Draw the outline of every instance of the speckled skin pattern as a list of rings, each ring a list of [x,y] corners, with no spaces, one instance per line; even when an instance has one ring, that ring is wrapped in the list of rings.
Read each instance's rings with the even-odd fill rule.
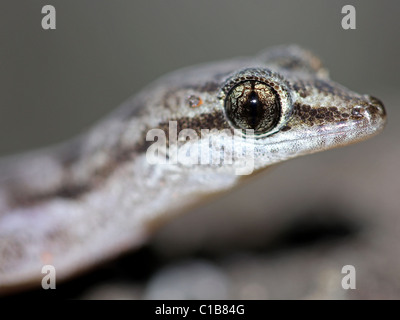
[[[203,137],[197,140],[173,140],[182,129],[192,129],[198,134],[203,129],[234,130],[225,110],[225,101],[232,87],[239,82],[249,80],[267,84],[278,94],[281,112],[273,128],[264,134],[251,136],[240,134],[234,136],[234,143],[239,146],[254,146],[254,169],[258,171],[288,159],[353,143],[366,139],[381,131],[386,120],[385,109],[379,100],[370,96],[357,94],[331,81],[317,57],[296,46],[283,46],[270,49],[255,56],[235,59],[183,69],[166,76],[151,84],[83,135],[63,145],[2,160],[0,168],[0,293],[26,286],[40,286],[42,265],[53,264],[57,271],[57,281],[62,280],[143,243],[154,228],[175,215],[199,203],[206,197],[229,190],[243,180],[232,165],[227,165],[219,158],[225,146],[220,131],[210,132],[213,143],[207,144],[214,163],[208,165],[186,166],[181,164],[153,165],[146,160],[146,151],[153,141],[146,141],[146,134],[151,129],[160,128],[166,132],[169,158],[180,147],[194,148],[202,143]],[[234,153],[233,160],[246,160],[247,153]],[[172,120],[177,122],[177,132],[171,131],[168,123]]]

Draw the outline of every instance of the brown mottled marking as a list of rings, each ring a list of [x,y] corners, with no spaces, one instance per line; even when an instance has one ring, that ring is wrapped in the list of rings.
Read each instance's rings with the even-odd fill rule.
[[[349,115],[345,113],[340,113],[337,107],[312,107],[306,104],[294,103],[294,116],[300,118],[303,123],[312,126],[315,124],[321,125],[325,123],[331,123],[341,121],[345,121],[349,120]],[[355,110],[353,116],[359,119],[363,117],[359,112],[361,110]]]
[[[201,129],[213,129],[222,130],[226,129],[233,130],[229,124],[226,120],[224,113],[223,114],[222,110],[206,114],[202,114],[196,117],[183,117],[175,119],[171,119],[168,121],[162,122],[156,127],[162,130],[166,133],[167,141],[169,136],[169,121],[177,121],[177,133],[184,129],[193,129],[199,136],[201,133]]]
[[[294,89],[302,98],[306,98],[306,97],[311,95],[312,93],[310,89],[311,87],[307,85],[300,80],[297,81],[292,84],[293,91]]]
[[[19,194],[15,193],[10,198],[10,206],[15,207],[25,207],[34,205],[40,202],[45,201],[51,198],[54,198],[77,199],[83,195],[91,189],[90,184],[79,185],[73,184],[65,185],[61,187],[50,192],[42,193],[23,193]]]

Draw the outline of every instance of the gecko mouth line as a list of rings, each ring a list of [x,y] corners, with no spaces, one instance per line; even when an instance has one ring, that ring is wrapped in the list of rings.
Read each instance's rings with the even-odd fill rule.
[[[195,168],[200,165],[213,167],[232,166],[236,168],[235,174],[240,175],[250,175],[254,170],[254,160],[256,156],[255,147],[272,147],[272,150],[277,145],[302,142],[311,145],[314,140],[323,141],[329,146],[328,141],[336,138],[334,137],[342,137],[353,131],[351,128],[343,129],[332,128],[319,133],[318,135],[314,134],[307,136],[268,143],[262,140],[254,139],[254,129],[246,129],[246,135],[239,129],[225,129],[221,130],[201,128],[199,137],[195,129],[187,128],[183,129],[174,137],[167,138],[167,134],[163,129],[156,128],[148,131],[146,137],[146,142],[154,142],[147,147],[146,156],[146,160],[151,165],[177,165]],[[373,133],[369,132],[364,134],[361,133],[357,136],[350,136],[342,140],[343,144],[360,141]],[[169,121],[169,132],[177,132],[177,121]],[[379,133],[383,128],[383,121],[381,126],[376,127],[375,134]],[[354,126],[362,126],[361,121],[355,121]]]

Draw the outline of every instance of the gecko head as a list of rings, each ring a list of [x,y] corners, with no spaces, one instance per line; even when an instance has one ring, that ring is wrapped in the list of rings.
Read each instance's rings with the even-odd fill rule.
[[[327,71],[322,66],[317,58],[297,48],[289,47],[248,59],[239,59],[189,69],[171,76],[168,80],[169,85],[166,90],[163,79],[161,101],[153,104],[163,107],[154,119],[163,118],[161,122],[155,120],[157,127],[163,129],[166,137],[174,137],[173,131],[178,133],[178,143],[169,148],[168,157],[175,156],[178,149],[183,146],[180,150],[200,150],[201,157],[207,159],[212,158],[212,163],[218,163],[222,170],[225,166],[224,157],[239,162],[253,157],[255,169],[261,169],[273,164],[295,157],[347,145],[367,139],[383,130],[386,120],[386,114],[383,104],[377,99],[371,96],[358,94],[330,80]],[[195,163],[199,163],[199,153],[193,152]],[[175,121],[177,127],[171,130],[169,125],[171,120]]]
[[[386,123],[386,113],[382,102],[376,98],[368,95],[359,95],[333,82],[326,77],[319,77],[315,75],[305,74],[303,78],[298,74],[291,74],[284,71],[280,73],[263,68],[249,68],[239,71],[228,78],[222,88],[220,97],[223,102],[225,118],[232,128],[237,129],[241,132],[241,144],[254,143],[255,167],[259,168],[297,156],[316,152],[347,145],[364,140],[380,132]]]

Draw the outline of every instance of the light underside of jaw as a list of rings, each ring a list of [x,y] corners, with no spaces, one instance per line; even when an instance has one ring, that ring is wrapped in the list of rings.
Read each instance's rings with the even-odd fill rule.
[[[351,122],[347,122],[346,125],[340,125],[334,124],[317,128],[317,127],[308,130],[300,129],[290,132],[283,132],[280,137],[275,137],[269,141],[265,140],[263,145],[257,145],[255,154],[258,159],[256,167],[262,167],[281,162],[294,157],[318,152],[357,143],[370,138],[382,131],[386,122],[384,118],[381,118],[371,121],[371,119],[355,120]]]
[[[350,120],[345,122],[331,123],[309,126],[305,124],[294,126],[288,131],[280,132],[274,135],[267,137],[262,141],[259,141],[261,145],[274,145],[282,143],[290,142],[294,143],[298,141],[320,139],[328,137],[331,139],[337,136],[341,136],[346,135],[345,140],[349,143],[360,141],[367,139],[382,131],[386,123],[386,117],[376,117],[366,116],[362,119],[358,120]]]
[[[267,137],[260,139],[261,138],[248,137],[241,135],[233,136],[234,147],[235,151],[249,148],[255,152],[256,157],[268,158],[275,163],[298,155],[316,152],[353,144],[367,139],[379,133],[384,127],[386,121],[384,117],[380,118],[370,118],[366,117],[360,120],[350,120],[346,122],[311,126],[301,125],[294,127],[288,131],[282,131]],[[216,152],[220,150],[227,141],[214,136],[214,147]],[[245,153],[241,156],[246,157]]]

